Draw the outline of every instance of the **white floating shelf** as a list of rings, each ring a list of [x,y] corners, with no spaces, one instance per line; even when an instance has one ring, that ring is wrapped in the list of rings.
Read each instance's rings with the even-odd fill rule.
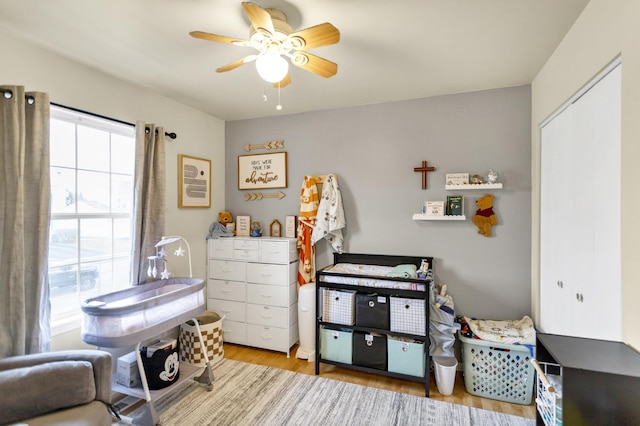
[[[467,190],[496,189],[502,189],[503,186],[502,183],[496,183],[490,184],[486,183],[484,184],[464,184],[454,185],[448,184],[445,186],[446,190]]]
[[[438,216],[428,215],[420,213],[418,213],[413,215],[413,220],[464,220],[467,218],[463,215],[450,215]]]

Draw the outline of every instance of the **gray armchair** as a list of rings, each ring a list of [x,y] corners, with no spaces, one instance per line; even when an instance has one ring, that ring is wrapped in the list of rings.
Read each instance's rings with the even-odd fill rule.
[[[109,426],[113,423],[110,410],[111,396],[111,353],[97,350],[74,350],[35,354],[0,359],[0,424],[9,424],[17,422],[27,423],[31,426],[44,425],[102,425]]]

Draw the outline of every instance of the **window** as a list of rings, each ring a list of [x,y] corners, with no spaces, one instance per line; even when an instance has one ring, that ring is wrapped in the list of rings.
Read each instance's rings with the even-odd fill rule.
[[[131,256],[130,220],[133,202],[133,181],[135,146],[135,131],[133,126],[52,105],[50,122],[51,208],[48,268],[50,291],[53,335],[79,326],[81,319],[80,303],[87,298],[110,292],[129,286],[129,275]]]

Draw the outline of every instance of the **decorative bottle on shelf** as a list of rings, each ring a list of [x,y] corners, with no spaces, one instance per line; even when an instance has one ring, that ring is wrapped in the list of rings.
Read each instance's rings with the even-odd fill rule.
[[[423,259],[419,268],[416,272],[417,278],[424,279],[426,278],[429,270],[429,264],[427,260]]]

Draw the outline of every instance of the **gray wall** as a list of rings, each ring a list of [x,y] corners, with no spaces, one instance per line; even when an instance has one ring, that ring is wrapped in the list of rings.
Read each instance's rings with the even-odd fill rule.
[[[425,256],[434,256],[436,279],[447,285],[456,303],[456,313],[488,319],[515,319],[530,314],[531,216],[531,101],[530,86],[501,89],[267,118],[227,122],[225,127],[226,155],[226,209],[235,215],[250,215],[252,220],[260,221],[268,236],[268,225],[274,218],[283,223],[286,215],[297,215],[303,175],[335,173],[338,177],[346,215],[345,247],[347,252]],[[475,211],[475,200],[484,194],[480,191],[464,191],[466,221],[413,221],[412,215],[419,212],[424,200],[442,200],[455,193],[444,189],[445,173],[464,172],[486,176],[490,168],[496,171],[505,188],[488,192],[496,196],[494,206],[499,224],[493,227],[494,236],[488,238],[478,235],[471,219]],[[245,191],[237,190],[237,157],[248,154],[242,146],[284,138],[288,161],[288,187],[281,190],[287,195],[282,199],[244,200]],[[331,249],[325,240],[318,243],[316,259],[319,267],[331,263]],[[428,174],[428,189],[421,189],[421,174],[412,170],[425,160],[437,170]],[[251,154],[269,152],[257,150]]]

